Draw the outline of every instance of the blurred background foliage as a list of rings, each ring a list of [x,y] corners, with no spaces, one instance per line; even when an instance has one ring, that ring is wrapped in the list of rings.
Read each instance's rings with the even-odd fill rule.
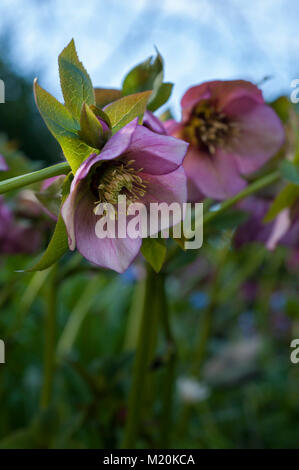
[[[270,253],[260,244],[247,244],[237,250],[232,243],[234,229],[242,221],[232,213],[218,222],[200,251],[182,254],[168,266],[166,283],[172,332],[166,339],[160,332],[153,350],[146,401],[138,447],[215,448],[298,448],[299,416],[299,367],[290,362],[290,341],[299,335],[298,251],[283,246]],[[144,267],[141,258],[123,276],[91,267],[78,255],[67,255],[56,268],[36,274],[15,272],[33,265],[32,254],[7,255],[1,255],[0,288],[0,338],[5,340],[7,364],[0,364],[0,448],[113,448],[119,446],[126,416],[126,407],[139,322],[137,305],[143,288]],[[58,147],[44,125],[33,102],[32,87],[33,74],[41,73],[51,84],[52,70],[30,40],[41,32],[38,28],[27,37],[28,57],[17,59],[17,51],[23,52],[21,42],[13,42],[9,27],[13,25],[12,10],[18,4],[5,2],[8,9],[6,36],[1,41],[0,77],[5,81],[7,102],[0,106],[0,151],[7,159],[11,170],[1,177],[16,175],[57,161],[61,158]],[[149,44],[157,41],[155,35],[146,38],[146,53],[135,49],[152,22],[160,32],[164,24],[166,41],[178,23],[180,42],[186,37],[186,46],[192,44],[189,34],[200,31],[204,60],[210,54],[214,61],[218,35],[211,44],[201,36],[207,32],[210,12],[220,19],[214,2],[204,3],[206,21],[195,14],[190,32],[189,8],[179,24],[177,10],[168,2],[159,8],[154,1],[135,11],[130,1],[129,13],[137,13],[128,23],[136,25],[133,33],[115,39],[117,44],[125,44],[132,57],[132,65],[148,55]],[[264,21],[264,29],[254,30],[251,22],[246,23],[246,11],[238,9],[237,2],[231,2],[222,24],[242,30],[242,42],[234,45],[241,48],[239,54],[217,54],[225,59],[230,55],[238,66],[229,68],[219,59],[212,72],[224,78],[242,74],[242,48],[252,51],[253,75],[260,78],[279,69],[279,61],[270,48],[261,52],[257,32],[275,35],[275,20],[281,26],[278,6],[268,2],[264,12],[272,15],[272,22]],[[27,16],[29,26],[39,17],[39,27],[51,36],[57,32],[57,48],[47,41],[55,57],[66,40],[58,27],[61,11],[56,2],[43,2],[42,13],[37,13],[40,3],[31,1]],[[45,213],[20,210],[20,194],[11,194],[5,199],[19,223],[39,228],[42,236],[36,254],[45,246],[53,225]],[[191,83],[207,79],[208,65],[189,51],[187,72],[177,71],[177,60],[168,52],[165,58],[173,74],[168,79],[179,82],[180,93]],[[291,34],[296,2],[289,2],[289,36],[283,36],[280,54],[285,58],[280,91],[289,92],[289,80],[295,78],[296,65],[285,52],[295,39]],[[101,65],[105,71],[94,83],[107,86],[107,73],[128,71],[127,57],[123,58],[124,45],[115,47],[113,43]],[[86,49],[92,50],[71,13],[70,29]],[[108,14],[115,32],[113,14],[120,19],[120,2],[113,1],[113,11],[101,3],[100,11]],[[53,27],[40,15],[53,6]],[[82,20],[87,28],[95,9],[91,8]],[[153,304],[153,319],[161,331],[161,321]],[[101,43],[97,51],[91,52],[90,63],[101,53]],[[92,33],[92,43],[102,39]],[[23,11],[20,2],[15,17]],[[35,65],[30,68],[30,57]]]

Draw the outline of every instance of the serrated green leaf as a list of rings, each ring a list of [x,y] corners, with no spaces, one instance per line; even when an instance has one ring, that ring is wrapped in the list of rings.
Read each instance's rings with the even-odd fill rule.
[[[81,111],[83,103],[90,105],[95,104],[95,98],[94,91],[91,80],[87,72],[82,63],[79,59],[75,47],[73,38],[61,53],[58,58],[60,79],[62,91],[66,106],[78,122],[80,119]]]
[[[101,108],[119,99],[123,96],[122,91],[117,89],[101,88],[96,88],[94,89],[95,95],[96,105],[100,107]]]
[[[282,190],[275,199],[264,218],[264,222],[269,222],[272,220],[284,209],[292,206],[299,196],[299,186],[298,186],[291,183],[286,186]]]
[[[59,102],[50,94],[48,92],[38,85],[37,80],[34,80],[34,93],[37,106],[46,124],[50,131],[59,143],[66,158],[72,169],[73,173],[75,173],[83,161],[92,153],[96,151],[95,149],[82,142],[78,135],[79,126],[66,107]]]
[[[112,134],[114,134],[123,127],[137,117],[139,118],[139,123],[142,123],[143,114],[145,112],[148,99],[151,93],[149,90],[145,92],[137,93],[132,95],[126,96],[112,103],[105,108],[105,112],[108,116],[110,120],[112,128]]]
[[[48,268],[60,259],[68,250],[68,238],[66,229],[64,221],[60,212],[55,228],[53,235],[45,252],[41,258],[29,271],[40,271],[44,270]],[[69,192],[71,181],[71,173],[65,179],[62,194],[62,205],[66,198]]]
[[[147,108],[151,111],[155,111],[167,102],[171,95],[173,87],[173,83],[162,83],[157,92],[155,97],[152,100],[152,96],[150,99]]]
[[[164,263],[166,258],[167,248],[165,239],[161,238],[147,238],[143,239],[141,251],[144,257],[149,263],[154,270],[158,273],[161,269]]]
[[[281,162],[280,167],[280,171],[282,176],[287,180],[297,185],[299,184],[299,167],[298,165],[294,165],[291,161],[285,160]]]
[[[80,128],[79,135],[83,141],[92,147],[100,149],[104,142],[103,130],[102,126],[97,118],[93,112],[85,102],[82,107],[81,115],[80,120]]]

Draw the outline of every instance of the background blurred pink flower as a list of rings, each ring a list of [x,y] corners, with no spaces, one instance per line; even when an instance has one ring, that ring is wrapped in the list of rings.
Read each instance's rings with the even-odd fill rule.
[[[246,185],[246,181],[241,177],[255,171],[277,152],[283,143],[284,139],[284,130],[281,122],[272,108],[265,104],[261,91],[252,83],[240,80],[233,81],[211,81],[191,88],[186,92],[181,101],[182,111],[182,119],[179,123],[172,120],[166,123],[167,130],[171,135],[184,139],[191,144],[184,162],[184,166],[188,179],[189,200],[197,201],[201,197],[202,193],[206,196],[221,200],[236,194]]]
[[[38,250],[41,244],[41,231],[27,224],[25,224],[16,221],[13,213],[7,205],[2,197],[0,199],[0,254],[34,253]]]

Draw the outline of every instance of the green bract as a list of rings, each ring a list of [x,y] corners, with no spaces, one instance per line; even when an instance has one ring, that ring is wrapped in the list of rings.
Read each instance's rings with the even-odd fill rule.
[[[154,111],[167,102],[171,94],[173,83],[163,83],[164,73],[164,65],[163,60],[158,50],[155,59],[151,56],[145,61],[134,67],[126,76],[123,82],[122,91],[124,95],[128,95],[132,93],[140,92],[148,90],[152,91],[147,107],[149,110]]]
[[[124,97],[112,103],[105,108],[105,112],[108,116],[110,120],[112,128],[112,134],[114,134],[123,127],[137,117],[139,118],[139,122],[141,125],[142,121],[143,115],[145,111],[148,99],[151,93],[150,91],[145,91],[147,92],[138,93]]]
[[[65,103],[65,105],[76,119],[80,120],[81,111],[83,103],[90,105],[95,104],[95,96],[91,80],[82,63],[79,61],[75,47],[73,38],[68,45],[61,53],[58,60],[59,64],[59,71],[61,87]]]
[[[161,238],[147,238],[143,239],[141,251],[144,257],[154,270],[157,274],[161,269],[165,261],[167,252],[167,248],[165,239]]]

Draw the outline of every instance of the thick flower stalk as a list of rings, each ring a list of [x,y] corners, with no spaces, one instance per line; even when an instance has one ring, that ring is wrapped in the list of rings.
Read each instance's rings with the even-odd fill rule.
[[[263,165],[277,152],[284,142],[284,130],[282,124],[273,109],[265,104],[261,91],[252,83],[240,80],[234,81],[211,81],[191,88],[186,92],[181,101],[182,111],[182,122],[168,121],[166,125],[170,134],[183,139],[190,143],[188,153],[184,162],[184,166],[188,179],[189,200],[199,200],[202,195],[216,199],[223,200],[236,194],[245,187],[246,182],[243,177],[257,170]]]
[[[172,137],[155,133],[137,123],[136,118],[110,138],[101,151],[90,155],[81,165],[75,175],[70,192],[62,207],[62,215],[68,232],[69,248],[73,251],[76,246],[78,250],[86,259],[99,266],[112,269],[118,272],[124,272],[135,258],[140,250],[142,241],[140,237],[132,239],[129,235],[125,238],[98,238],[95,231],[96,223],[100,216],[96,215],[96,208],[99,203],[117,205],[119,195],[126,196],[128,205],[136,202],[144,204],[147,209],[151,202],[165,202],[169,204],[176,202],[183,204],[187,199],[186,177],[182,165],[188,146],[185,142]]]

